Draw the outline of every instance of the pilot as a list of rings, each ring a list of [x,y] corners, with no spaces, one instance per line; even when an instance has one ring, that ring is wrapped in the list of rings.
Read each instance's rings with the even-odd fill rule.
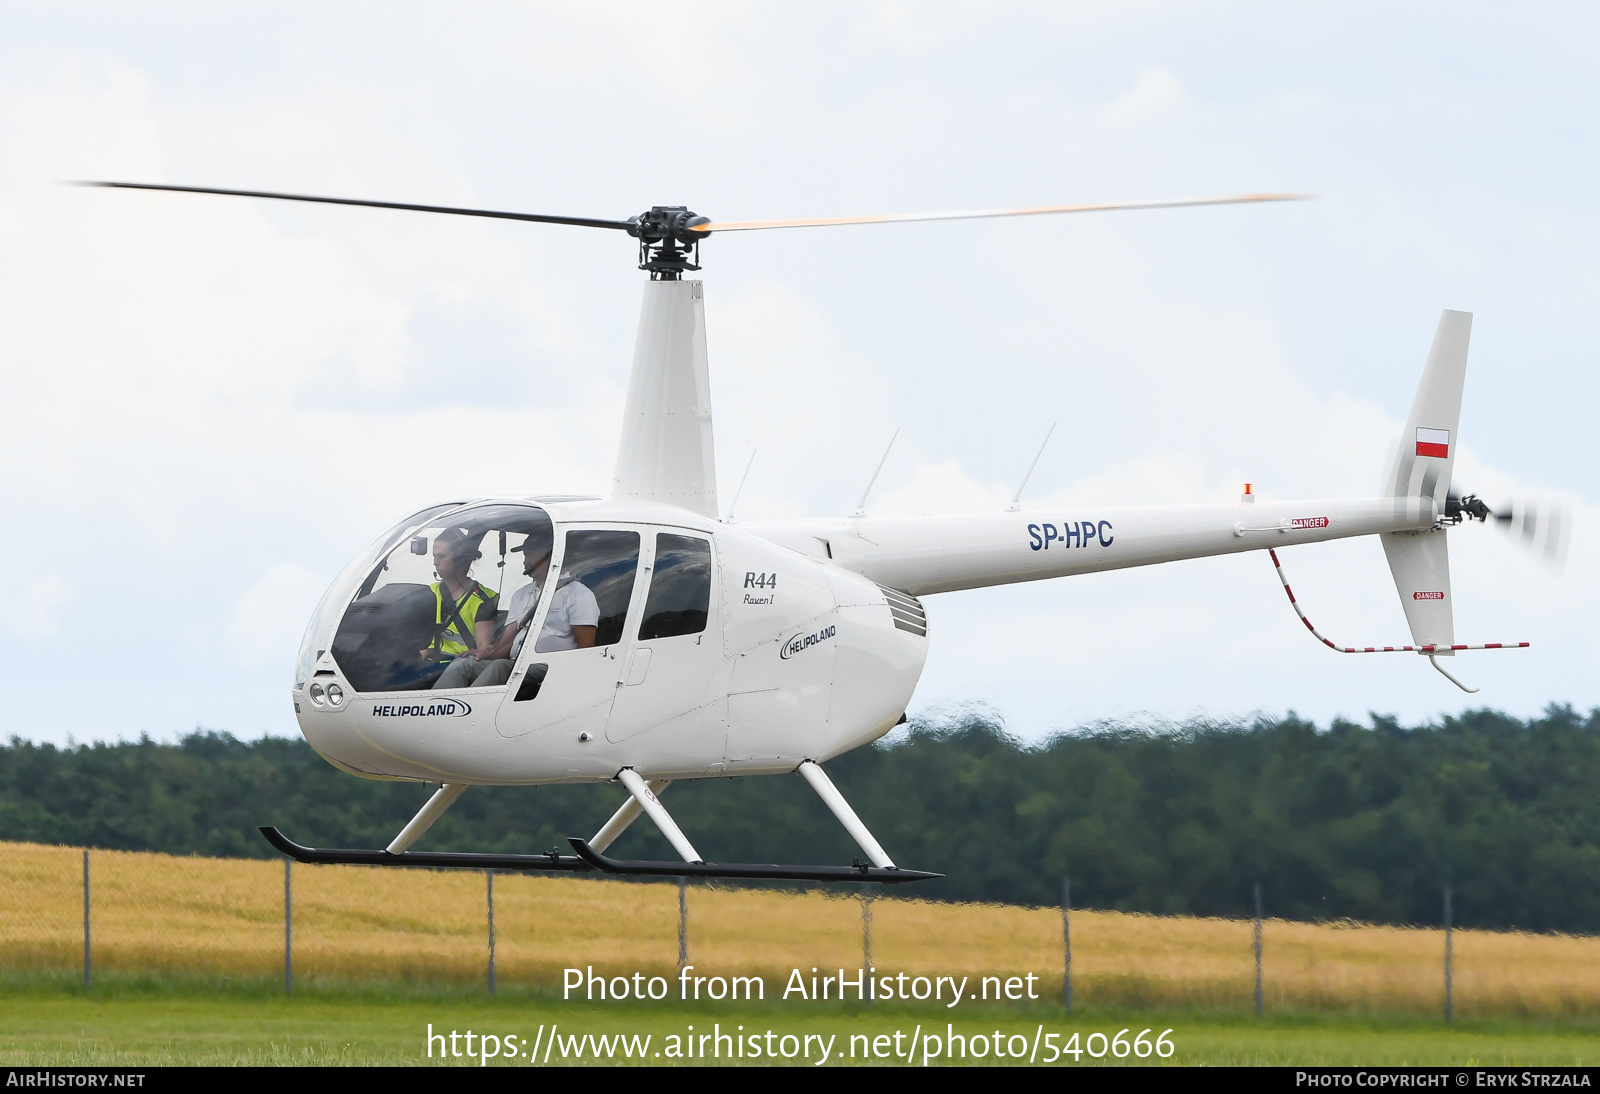
[[[424,656],[436,659],[456,659],[492,643],[499,595],[469,576],[469,568],[480,556],[476,546],[481,537],[473,538],[461,529],[448,528],[436,537],[433,548],[433,563],[440,580],[431,586],[436,600],[436,623],[445,625]]]
[[[535,532],[511,551],[524,553],[524,573],[533,580],[510,595],[506,625],[495,640],[480,647],[474,654],[457,658],[433,686],[437,688],[498,686],[507,683],[528,631],[550,566],[551,542],[549,532]],[[600,610],[592,591],[580,582],[568,578],[558,583],[536,647],[541,652],[594,646]]]

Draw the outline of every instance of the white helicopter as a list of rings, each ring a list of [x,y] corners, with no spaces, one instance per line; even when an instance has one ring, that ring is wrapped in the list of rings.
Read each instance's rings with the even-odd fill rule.
[[[1219,198],[908,215],[717,223],[681,207],[659,207],[622,221],[195,187],[98,181],[87,185],[317,202],[622,230],[639,241],[639,267],[648,273],[611,497],[569,495],[454,499],[405,517],[360,551],[329,588],[305,633],[291,695],[303,736],[329,763],[360,777],[439,783],[441,787],[383,851],[302,847],[271,826],[260,830],[282,854],[306,862],[816,881],[901,882],[941,876],[897,867],[819,766],[901,724],[927,655],[928,627],[920,596],[1260,549],[1322,541],[1375,534],[1381,538],[1414,642],[1402,647],[1338,647],[1299,615],[1317,638],[1343,653],[1416,651],[1467,691],[1438,661],[1461,650],[1522,647],[1528,643],[1456,644],[1446,541],[1450,526],[1493,516],[1552,557],[1564,546],[1568,523],[1556,507],[1518,503],[1492,513],[1482,501],[1450,490],[1472,316],[1445,310],[1390,472],[1371,498],[1260,502],[1247,486],[1238,504],[1126,508],[1091,507],[931,516],[871,517],[861,506],[847,517],[732,524],[718,519],[702,282],[682,276],[698,269],[699,243],[713,232],[1281,201],[1296,195],[1264,194]],[[847,867],[705,862],[659,800],[673,780],[800,773],[867,856]],[[420,852],[409,849],[469,786],[621,782],[630,796],[591,839],[570,838],[575,856]],[[647,813],[684,861],[615,860],[604,851],[642,813]],[[493,575],[494,590],[468,573],[479,560]]]

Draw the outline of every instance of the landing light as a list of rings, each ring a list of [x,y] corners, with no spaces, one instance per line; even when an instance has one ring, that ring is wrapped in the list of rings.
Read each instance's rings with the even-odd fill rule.
[[[344,695],[341,687],[336,684],[328,685],[326,694],[328,704],[332,707],[336,708],[342,705],[344,699]]]
[[[323,706],[325,702],[325,693],[323,685],[319,683],[313,682],[308,689],[309,696],[313,704],[319,707]]]

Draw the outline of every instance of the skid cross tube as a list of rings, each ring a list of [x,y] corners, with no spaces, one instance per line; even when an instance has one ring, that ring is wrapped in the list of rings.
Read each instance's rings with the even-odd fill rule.
[[[622,768],[616,776],[630,792],[639,805],[688,864],[702,862],[704,858],[699,854],[643,779],[631,768]]]
[[[642,814],[643,808],[638,799],[631,795],[597,833],[588,842],[595,851],[603,852]],[[653,794],[658,795],[671,785],[671,780],[652,780],[646,785]]]
[[[822,769],[813,760],[806,760],[799,765],[798,771],[827,806],[865,853],[875,866],[892,870],[896,866]]]
[[[386,848],[388,853],[399,854],[408,850],[468,787],[462,783],[450,784],[445,782],[430,798],[419,811]]]

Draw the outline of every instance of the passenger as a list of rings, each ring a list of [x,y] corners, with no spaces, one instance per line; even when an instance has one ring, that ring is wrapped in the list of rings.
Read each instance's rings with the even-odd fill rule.
[[[472,655],[460,657],[450,665],[436,683],[435,688],[499,686],[507,683],[537,609],[550,564],[551,542],[548,533],[534,533],[511,551],[524,553],[524,573],[533,580],[512,594],[508,604],[507,623],[499,636]],[[537,645],[538,652],[594,646],[599,614],[594,594],[580,582],[569,580],[558,584]]]
[[[436,601],[436,623],[444,626],[424,656],[436,660],[457,659],[490,643],[493,638],[498,601],[497,594],[470,577],[469,570],[473,562],[481,556],[476,547],[481,537],[473,538],[460,529],[450,528],[436,536],[433,548],[433,563],[441,580],[431,585]]]
[[[536,652],[542,653],[580,648],[589,648],[595,646],[600,613],[595,595],[587,586],[569,574],[563,574],[558,582],[536,644]]]

